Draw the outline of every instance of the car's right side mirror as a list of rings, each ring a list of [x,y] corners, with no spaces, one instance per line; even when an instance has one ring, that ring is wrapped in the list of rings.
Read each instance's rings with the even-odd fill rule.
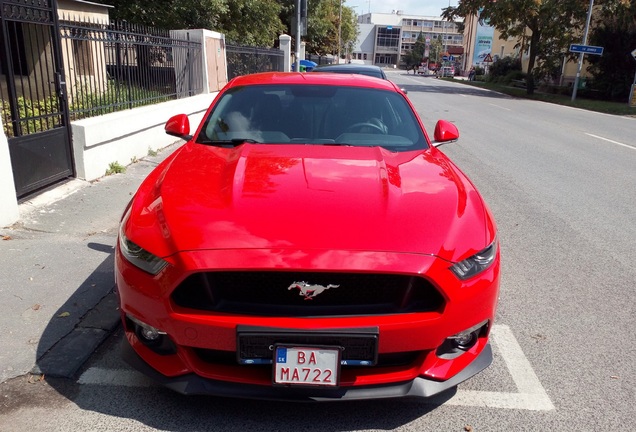
[[[444,120],[439,120],[436,124],[434,132],[434,140],[433,145],[436,147],[446,143],[458,140],[459,136],[459,132],[456,126],[452,123],[448,121]]]

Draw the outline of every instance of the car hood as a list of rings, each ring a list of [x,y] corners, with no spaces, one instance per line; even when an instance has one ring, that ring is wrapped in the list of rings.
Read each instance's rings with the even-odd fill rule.
[[[311,145],[263,145],[245,144],[229,149],[188,143],[176,152],[148,177],[137,193],[128,222],[127,232],[133,241],[158,256],[166,257],[177,252],[216,249],[273,249],[378,251],[437,255],[450,261],[462,259],[486,246],[492,233],[488,232],[487,212],[480,196],[463,174],[437,149],[396,153],[376,147],[342,147]]]

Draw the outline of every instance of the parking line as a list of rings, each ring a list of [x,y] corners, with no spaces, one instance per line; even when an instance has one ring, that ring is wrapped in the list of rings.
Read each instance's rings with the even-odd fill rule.
[[[445,401],[443,405],[485,407],[503,409],[514,409],[540,411],[554,410],[554,406],[527,359],[509,327],[505,325],[494,325],[491,332],[491,336],[495,350],[502,358],[519,392],[501,392],[466,390],[458,389],[453,397]],[[78,384],[136,387],[149,387],[158,385],[138,372],[133,370],[89,368],[78,379]],[[435,403],[435,398],[431,402]]]
[[[459,390],[446,404],[450,405],[477,406],[511,409],[539,410],[551,410],[555,408],[539,380],[509,327],[505,325],[493,325],[491,336],[498,352],[504,361],[513,380],[519,392],[515,393]]]

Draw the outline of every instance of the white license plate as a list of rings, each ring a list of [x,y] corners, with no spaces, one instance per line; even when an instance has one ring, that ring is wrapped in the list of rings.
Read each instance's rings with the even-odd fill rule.
[[[284,346],[276,345],[274,352],[274,377],[273,382],[276,384],[293,385],[314,386],[338,386],[340,362],[340,349],[336,347],[324,347]]]

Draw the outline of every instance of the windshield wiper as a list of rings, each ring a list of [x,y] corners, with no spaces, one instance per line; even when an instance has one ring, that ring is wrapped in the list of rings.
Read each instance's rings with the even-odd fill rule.
[[[217,146],[230,146],[234,147],[246,143],[261,143],[258,141],[253,139],[247,138],[235,138],[228,140],[212,140],[204,138],[205,139],[198,139],[196,142],[200,144],[214,145]]]

